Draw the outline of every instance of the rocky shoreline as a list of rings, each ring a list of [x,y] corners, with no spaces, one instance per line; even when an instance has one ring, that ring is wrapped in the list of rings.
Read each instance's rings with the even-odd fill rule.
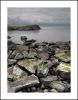
[[[70,41],[66,42],[58,42],[54,43],[42,42],[40,43],[35,40],[28,40],[27,37],[23,36],[21,36],[21,41],[23,41],[23,44],[18,44],[14,43],[10,40],[9,39],[12,38],[8,36],[8,63],[7,68],[8,68],[7,73],[8,73],[7,77],[8,83],[8,92],[42,92],[40,93],[49,92],[55,93],[60,92],[70,92],[71,90],[71,64],[70,45]]]

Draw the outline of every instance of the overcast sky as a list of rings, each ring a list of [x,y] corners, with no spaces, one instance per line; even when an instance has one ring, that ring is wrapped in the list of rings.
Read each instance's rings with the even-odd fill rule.
[[[33,24],[46,25],[47,23],[47,25],[51,24],[49,25],[54,24],[70,24],[70,8],[8,8],[8,24],[11,25],[26,25]]]

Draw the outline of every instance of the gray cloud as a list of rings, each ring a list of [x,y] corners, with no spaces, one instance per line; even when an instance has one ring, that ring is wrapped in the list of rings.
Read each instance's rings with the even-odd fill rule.
[[[8,8],[8,24],[11,25],[21,25],[36,24],[70,24],[70,8]]]

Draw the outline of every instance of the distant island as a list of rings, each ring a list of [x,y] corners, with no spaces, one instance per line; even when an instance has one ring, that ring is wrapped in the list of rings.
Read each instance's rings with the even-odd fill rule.
[[[25,26],[8,26],[8,31],[15,31],[13,30],[25,31],[36,30],[40,30],[40,26],[38,25],[29,25]]]

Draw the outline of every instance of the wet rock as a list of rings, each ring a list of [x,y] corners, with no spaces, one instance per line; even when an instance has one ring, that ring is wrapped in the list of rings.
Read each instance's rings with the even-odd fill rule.
[[[70,73],[71,67],[70,69],[70,64],[65,63],[61,62],[57,67],[56,72],[57,70],[58,76],[59,74],[62,78],[66,79],[70,79]]]
[[[34,75],[32,75],[22,78],[20,78],[20,79],[10,83],[11,84],[9,84],[12,89],[16,92],[17,92],[25,88],[31,87],[39,84],[39,82],[38,78]]]
[[[14,59],[8,59],[8,65],[12,65],[16,63],[18,61]]]
[[[27,39],[27,37],[25,36],[21,36],[21,41],[25,42]]]
[[[37,41],[33,39],[30,40],[28,40],[23,43],[26,45],[30,45],[35,42]]]
[[[39,79],[41,80],[40,81],[45,83],[49,83],[58,79],[57,76],[48,76],[44,78]]]
[[[59,92],[63,92],[65,90],[65,86],[60,82],[58,81],[54,81],[50,83],[50,87],[57,90]]]

